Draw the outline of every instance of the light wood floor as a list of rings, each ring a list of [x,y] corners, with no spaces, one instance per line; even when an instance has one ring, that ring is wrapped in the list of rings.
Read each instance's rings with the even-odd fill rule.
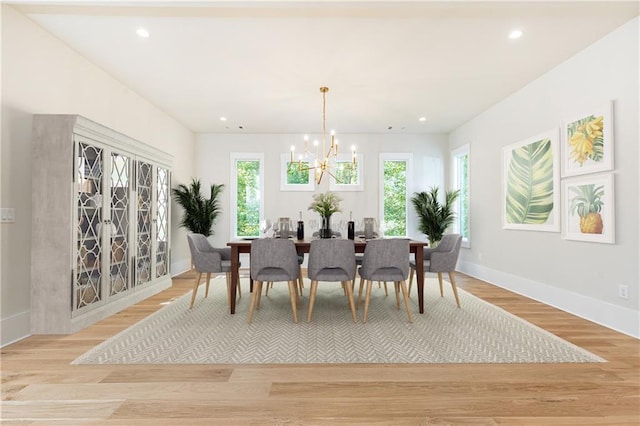
[[[70,425],[74,424],[143,425],[147,424],[282,425],[419,425],[429,424],[640,425],[639,373],[640,369],[639,341],[472,278],[457,274],[460,287],[606,359],[608,363],[587,364],[407,365],[131,365],[71,366],[71,361],[94,346],[160,308],[162,303],[191,290],[193,275],[185,274],[174,280],[172,288],[73,335],[59,336],[33,336],[2,349],[2,423]],[[249,296],[245,294],[240,303],[249,303]]]

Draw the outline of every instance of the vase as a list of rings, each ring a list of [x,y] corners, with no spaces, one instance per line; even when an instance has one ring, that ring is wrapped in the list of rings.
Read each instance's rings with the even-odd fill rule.
[[[329,216],[322,216],[322,220],[321,225],[319,232],[320,239],[321,238],[332,238],[331,223],[331,215],[327,215]]]

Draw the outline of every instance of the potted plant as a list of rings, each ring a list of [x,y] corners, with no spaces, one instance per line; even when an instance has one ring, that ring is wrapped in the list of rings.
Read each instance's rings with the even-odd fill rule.
[[[343,200],[336,194],[329,192],[314,194],[312,203],[309,205],[308,209],[316,212],[321,216],[322,224],[319,233],[320,238],[332,238],[332,232],[330,226],[331,214],[341,211],[339,202]]]
[[[208,237],[213,234],[213,226],[217,218],[221,212],[219,197],[224,187],[224,184],[212,184],[210,188],[210,198],[205,198],[201,193],[201,184],[199,180],[194,178],[189,186],[181,184],[171,190],[176,201],[184,210],[183,216],[180,222],[180,226],[185,228],[194,233],[198,233]]]
[[[439,191],[438,187],[434,186],[427,192],[416,192],[411,199],[419,218],[419,230],[428,237],[429,243],[431,247],[436,247],[438,243],[442,238],[446,230],[453,222],[455,218],[455,214],[453,210],[453,205],[459,195],[460,190],[449,191],[445,192],[445,203],[441,204],[438,199]]]

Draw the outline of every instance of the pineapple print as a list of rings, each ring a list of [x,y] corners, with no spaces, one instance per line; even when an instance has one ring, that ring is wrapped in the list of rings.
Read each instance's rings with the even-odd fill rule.
[[[603,116],[590,116],[572,123],[571,123],[568,129],[569,137],[568,143],[571,149],[570,155],[573,160],[581,166],[589,159],[597,162],[602,160],[603,154],[603,131],[604,125],[603,120]]]
[[[597,186],[592,184],[590,185],[578,185],[569,189],[575,195],[571,200],[571,206],[570,211],[572,216],[576,214],[580,217],[580,229],[581,233],[592,234],[602,234],[603,230],[603,222],[601,214],[602,208],[604,204],[602,200],[604,193],[604,185]]]

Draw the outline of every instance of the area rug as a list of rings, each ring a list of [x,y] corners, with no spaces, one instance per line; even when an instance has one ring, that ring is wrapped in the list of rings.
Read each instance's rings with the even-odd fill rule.
[[[236,306],[236,315],[228,314],[225,280],[220,277],[212,281],[208,298],[204,299],[204,286],[200,287],[194,308],[189,309],[191,293],[176,299],[163,308],[80,356],[71,364],[284,364],[307,363],[562,363],[605,362],[605,360],[466,292],[459,288],[461,308],[457,308],[448,283],[444,298],[440,297],[437,280],[428,278],[425,283],[425,313],[419,315],[415,288],[411,299],[414,322],[409,324],[405,308],[397,310],[392,284],[386,297],[383,288],[376,288],[372,293],[367,323],[362,323],[362,306],[358,311],[358,323],[353,322],[344,294],[339,284],[320,282],[312,322],[306,323],[309,285],[307,281],[299,312],[299,324],[293,322],[287,283],[276,283],[255,313],[252,324],[246,323],[250,294],[246,291]],[[243,289],[249,289],[248,279],[242,278]]]

